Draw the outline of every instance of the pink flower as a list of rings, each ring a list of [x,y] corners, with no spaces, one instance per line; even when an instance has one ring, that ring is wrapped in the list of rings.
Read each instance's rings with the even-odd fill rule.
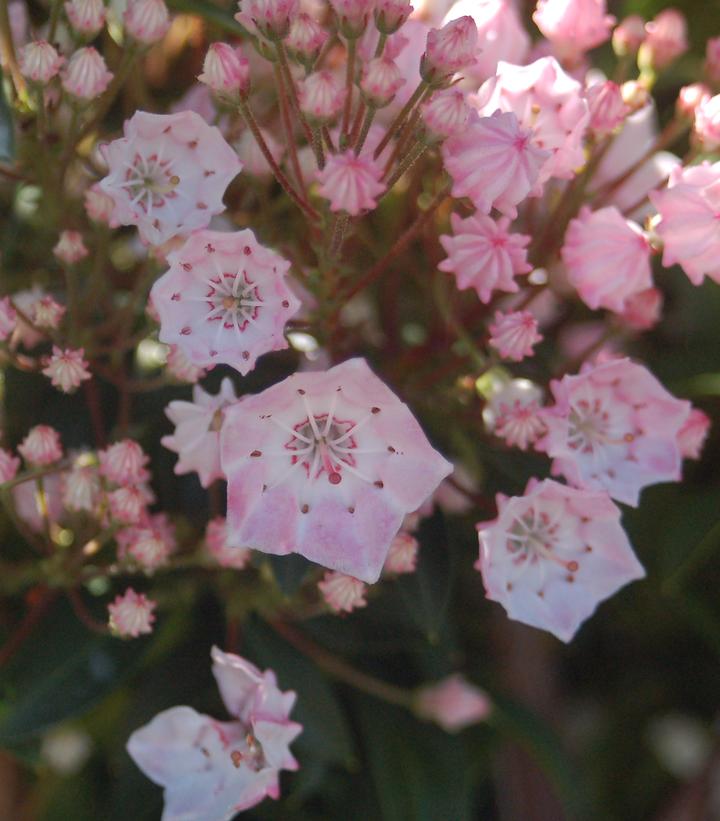
[[[2,297],[0,300],[0,341],[5,341],[13,332],[17,323],[17,314],[9,297]]]
[[[84,197],[85,210],[89,218],[93,221],[114,228],[120,224],[115,220],[113,215],[115,207],[115,203],[112,197],[103,191],[97,183],[88,188],[85,192]]]
[[[130,558],[146,571],[150,573],[168,563],[170,556],[175,549],[176,545],[172,531],[168,532],[162,527],[156,527],[151,516],[145,523],[140,516],[139,525],[130,527],[118,532],[116,537],[120,548],[119,552],[120,558],[126,559]]]
[[[207,373],[207,369],[197,366],[190,362],[180,348],[176,345],[170,345],[167,356],[166,367],[169,373],[177,380],[193,384],[203,378]]]
[[[379,163],[365,153],[359,157],[352,151],[347,151],[329,157],[323,170],[316,173],[316,178],[319,183],[318,193],[330,201],[331,211],[343,211],[352,216],[356,216],[365,210],[372,210],[377,206],[376,198],[385,192],[386,186],[381,181],[383,169]]]
[[[464,132],[445,141],[442,148],[444,165],[453,180],[452,195],[457,198],[469,197],[478,211],[487,214],[493,207],[512,219],[517,216],[517,206],[535,189],[541,169],[551,155],[533,142],[530,132],[522,128],[515,114],[496,111],[491,117],[473,117]]]
[[[100,465],[100,474],[110,481],[120,485],[135,485],[148,480],[149,474],[146,465],[150,459],[138,443],[131,439],[124,439],[109,446],[98,453]]]
[[[62,349],[53,345],[52,354],[48,359],[47,364],[42,373],[50,378],[53,386],[57,387],[65,393],[73,393],[84,380],[90,379],[92,375],[87,369],[88,363],[84,358],[84,349]]]
[[[704,150],[708,152],[714,151],[720,148],[720,95],[716,95],[700,102],[695,111],[694,132],[701,142]]]
[[[292,21],[288,36],[285,41],[286,46],[300,61],[314,62],[315,57],[326,41],[329,35],[325,29],[307,13],[301,11]]]
[[[37,482],[25,481],[12,488],[13,503],[18,516],[34,533],[40,533],[44,531],[46,518],[50,523],[56,523],[60,521],[63,515],[63,510],[61,488],[61,476],[55,472],[43,477],[44,497],[44,504],[37,491]]]
[[[471,110],[466,101],[466,95],[455,87],[435,93],[422,108],[422,116],[425,125],[432,135],[439,139],[462,134],[466,128],[470,119]]]
[[[701,410],[696,408],[692,408],[685,423],[680,430],[678,434],[678,443],[682,457],[692,459],[699,459],[702,453],[703,448],[708,435],[711,424],[710,418]]]
[[[375,5],[375,0],[330,0],[330,4],[337,16],[341,33],[348,38],[358,38],[365,30],[369,17],[372,13]]]
[[[515,399],[511,402],[506,404],[499,404],[494,426],[494,434],[505,441],[509,447],[517,447],[521,450],[526,450],[548,431],[540,412],[540,407],[537,401],[532,401],[525,403],[520,399]]]
[[[700,106],[704,104],[712,96],[708,87],[702,83],[694,83],[683,87],[679,91],[676,103],[676,111],[679,115],[694,121],[696,112]]]
[[[63,449],[58,431],[48,425],[37,425],[31,429],[17,449],[26,462],[34,466],[44,466],[53,464],[61,459],[63,455]]]
[[[578,375],[568,375],[550,384],[557,405],[545,411],[544,419],[549,433],[540,445],[553,459],[553,475],[562,474],[574,486],[594,490],[604,490],[616,500],[637,507],[641,489],[649,485],[680,479],[681,457],[677,441],[678,433],[687,420],[690,408],[689,402],[672,397],[647,369],[625,358],[598,364],[585,363]]]
[[[146,514],[146,510],[148,502],[147,496],[143,489],[136,486],[122,486],[108,494],[108,502],[111,516],[116,522],[128,525],[138,525]]]
[[[99,184],[114,200],[116,208],[115,216],[122,225],[136,225],[143,240],[158,246],[178,234],[185,234],[208,225],[212,217],[224,210],[222,198],[228,185],[241,169],[240,162],[217,128],[209,126],[197,113],[188,111],[167,115],[154,114],[138,111],[124,126],[125,136],[105,146],[105,156],[110,172]]]
[[[13,479],[16,475],[20,466],[20,459],[12,455],[12,453],[8,450],[0,448],[0,485]]]
[[[397,64],[386,57],[380,57],[371,60],[364,65],[360,86],[366,100],[374,106],[380,108],[390,104],[398,90],[407,83]]]
[[[637,52],[644,40],[646,35],[644,20],[638,15],[630,15],[622,20],[614,30],[612,36],[612,43],[615,53],[619,56],[633,55]]]
[[[312,561],[370,583],[376,582],[393,538],[399,531],[404,515],[418,509],[452,468],[430,445],[408,408],[372,373],[363,359],[349,360],[325,372],[300,372],[227,410],[221,437],[221,462],[228,481],[228,523],[230,544],[276,554],[300,553]]]
[[[441,235],[440,241],[448,257],[439,264],[439,270],[455,273],[458,289],[474,288],[483,303],[490,302],[494,291],[499,290],[512,293],[519,291],[514,276],[530,272],[531,267],[527,262],[526,247],[530,241],[530,236],[508,233],[510,221],[506,216],[496,220],[479,214],[463,219],[456,214],[451,214],[452,235]]]
[[[519,361],[534,354],[533,347],[544,338],[538,332],[538,322],[530,311],[523,311],[504,313],[497,311],[493,323],[489,326],[490,333],[489,344],[497,350],[502,358],[514,361]]]
[[[623,123],[630,110],[623,100],[620,87],[612,81],[606,81],[592,85],[586,90],[585,95],[590,111],[589,128],[598,137],[606,137]]]
[[[198,80],[206,85],[214,92],[227,95],[231,98],[244,97],[250,92],[250,69],[249,60],[244,56],[239,48],[235,48],[223,42],[215,42],[210,45],[206,54],[203,65],[203,73],[199,75]]]
[[[92,47],[85,47],[75,52],[63,72],[62,81],[63,88],[70,94],[80,100],[89,101],[101,95],[106,89],[113,77],[112,72],[108,71],[103,57]]]
[[[703,162],[699,165],[685,168],[679,167],[672,171],[668,188],[650,193],[650,200],[659,213],[660,219],[654,229],[663,242],[663,265],[667,267],[676,263],[681,266],[693,284],[700,285],[706,275],[720,284],[720,227],[717,216],[720,210],[720,163]]]
[[[231,380],[225,377],[221,384],[219,393],[215,395],[206,392],[197,384],[193,390],[193,401],[172,400],[164,411],[170,420],[176,427],[173,435],[162,437],[161,442],[163,446],[179,454],[179,459],[175,469],[176,476],[197,471],[202,486],[207,487],[216,479],[224,477],[220,466],[220,452],[219,439],[224,417],[224,408],[238,401]]]
[[[79,231],[69,230],[65,230],[61,232],[58,242],[54,245],[53,252],[58,259],[67,264],[73,264],[83,259],[88,256],[89,252],[84,243],[82,235]]]
[[[656,325],[660,319],[661,315],[663,300],[662,292],[656,288],[652,287],[631,295],[626,301],[624,309],[620,315],[624,323],[633,329],[641,331],[650,329]]]
[[[485,692],[471,684],[460,674],[454,674],[434,684],[425,686],[418,691],[416,698],[416,710],[421,717],[436,722],[448,733],[455,733],[467,727],[487,719],[492,709],[491,701]]]
[[[399,575],[411,573],[416,570],[418,549],[419,545],[417,539],[409,533],[401,530],[392,541],[383,569],[383,574]]]
[[[579,627],[595,610],[598,603],[608,598],[626,584],[645,575],[620,524],[620,511],[605,493],[570,488],[552,480],[538,481],[531,478],[523,497],[497,497],[498,517],[494,521],[478,523],[480,555],[475,567],[481,571],[488,599],[499,602],[506,610],[510,618],[550,632],[564,642],[570,642]]]
[[[44,85],[50,82],[50,80],[58,74],[64,62],[64,57],[60,56],[54,47],[44,40],[33,41],[22,47],[19,54],[19,65],[21,73],[27,80]]]
[[[66,307],[58,303],[50,296],[45,295],[41,297],[31,305],[30,316],[36,326],[43,328],[57,329],[66,311]],[[16,305],[20,306],[16,298]]]
[[[284,39],[288,35],[291,22],[298,14],[300,5],[299,0],[240,0],[241,11],[234,17],[252,33],[255,33],[254,28],[263,36],[273,41]]]
[[[552,43],[563,57],[570,59],[578,59],[586,52],[607,41],[616,18],[607,14],[606,4],[605,0],[538,0],[536,9],[532,18],[540,30]]]
[[[208,522],[205,534],[205,541],[208,551],[220,566],[240,570],[245,568],[250,560],[252,550],[228,546],[227,537],[227,523],[224,517],[218,516]]]
[[[592,309],[603,307],[619,313],[623,311],[627,298],[652,286],[649,243],[642,229],[634,223],[624,218],[618,209],[612,206],[593,212],[585,205],[577,217],[569,223],[561,255],[567,269],[569,281],[577,290],[583,301]]]
[[[319,122],[329,122],[339,113],[343,106],[346,95],[345,86],[334,73],[328,70],[321,70],[310,74],[298,84],[298,97],[301,110],[309,117]]]
[[[170,22],[168,10],[164,0],[129,0],[128,4],[123,16],[126,33],[137,42],[147,46],[160,42],[170,28]]]
[[[444,23],[465,15],[470,15],[476,23],[478,34],[475,63],[468,66],[463,73],[478,83],[495,75],[499,61],[504,61],[517,64],[524,63],[530,49],[530,38],[519,15],[517,7],[513,0],[459,0],[451,6],[444,19]]]
[[[464,16],[447,22],[441,29],[431,29],[427,36],[426,51],[422,58],[420,72],[425,81],[432,84],[444,81],[447,77],[474,63],[477,46],[478,33],[476,24],[471,16]]]
[[[687,25],[685,17],[678,9],[669,8],[658,13],[654,19],[646,24],[646,37],[640,49],[639,65],[649,65],[656,69],[664,68],[688,50]]]
[[[368,605],[365,597],[367,590],[367,585],[361,581],[353,577],[337,571],[327,571],[318,586],[324,600],[334,613],[348,613]]]
[[[387,35],[391,35],[400,29],[413,11],[412,5],[406,0],[376,0],[375,5],[375,21],[378,31]]]
[[[71,470],[64,474],[62,478],[62,496],[63,504],[68,510],[76,512],[83,511],[93,514],[96,510],[101,490],[99,475],[96,465],[84,463],[82,456],[76,461]]]
[[[299,766],[287,747],[303,728],[288,718],[295,701],[295,692],[280,692],[273,671],[261,672],[246,659],[212,648],[213,670],[224,704],[235,720],[221,723],[184,706],[175,707],[158,714],[152,721],[132,734],[127,745],[128,753],[149,778],[164,788],[165,807],[162,821],[228,821],[239,812],[256,805],[267,796],[279,798],[279,770],[296,770]]]
[[[544,57],[526,66],[517,66],[502,62],[498,66],[496,76],[487,80],[479,90],[475,103],[481,115],[490,115],[499,109],[504,112],[514,112],[522,128],[531,134],[533,145],[550,152],[538,172],[536,192],[550,176],[569,180],[585,162],[584,139],[590,115],[587,102],[583,99],[581,84],[563,71],[554,57]]]
[[[88,39],[92,39],[104,26],[106,14],[105,7],[102,0],[70,0],[64,3],[64,8],[72,28],[79,34]]]
[[[299,309],[300,303],[286,284],[286,276],[290,263],[271,250],[259,244],[251,230],[234,232],[199,231],[190,236],[180,249],[168,255],[170,269],[156,282],[151,291],[151,299],[160,317],[161,327],[159,337],[161,341],[178,345],[193,364],[207,366],[223,363],[230,365],[245,375],[255,367],[257,357],[264,353],[288,348],[284,330],[286,323]]]
[[[155,616],[153,612],[157,605],[143,594],[139,594],[129,587],[122,596],[118,595],[108,607],[109,615],[109,626],[112,632],[119,637],[126,638],[136,638],[143,634],[148,634],[152,632]]]

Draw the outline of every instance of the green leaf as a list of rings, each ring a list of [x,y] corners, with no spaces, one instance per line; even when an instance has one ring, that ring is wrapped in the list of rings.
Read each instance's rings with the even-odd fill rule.
[[[5,93],[2,72],[0,72],[0,161],[12,161],[15,156],[15,151],[14,128],[12,114],[6,98]]]
[[[247,34],[246,30],[235,20],[231,12],[222,8],[207,0],[168,0],[169,7],[174,10],[198,16],[212,23],[222,30],[231,34],[240,35]]]

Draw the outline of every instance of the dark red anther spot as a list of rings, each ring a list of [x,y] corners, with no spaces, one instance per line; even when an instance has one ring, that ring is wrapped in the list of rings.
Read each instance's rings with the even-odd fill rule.
[[[306,391],[303,389],[298,389],[297,391],[300,396],[305,395]]]
[[[569,561],[567,565],[567,569],[571,572],[577,572],[579,566],[577,561]]]
[[[218,351],[216,350],[211,350],[210,353],[211,356],[214,357],[218,355]]]
[[[288,308],[290,303],[286,300],[283,300],[282,303],[281,302],[283,308]]]
[[[337,472],[333,472],[328,475],[328,480],[331,484],[336,485],[340,484],[342,480],[341,474]]]
[[[380,489],[384,488],[384,483],[380,480],[378,480],[373,483],[375,487],[379,488]]]
[[[250,246],[245,246],[243,250],[243,253],[248,256],[252,254],[252,250]]]
[[[197,202],[195,207],[199,210],[206,210],[208,207],[205,203],[201,202]]]
[[[181,267],[186,271],[191,271],[193,266],[189,263],[181,263]]]
[[[247,351],[243,351],[242,353],[242,357],[244,360],[248,360],[250,356],[249,352]]]
[[[378,407],[376,406],[371,408],[371,412],[372,414],[376,414],[380,412],[382,410]]]
[[[301,507],[301,513],[306,514],[309,512],[309,505],[305,504]]]
[[[209,253],[214,253],[216,249],[215,248],[211,243],[209,243],[205,246],[205,250]]]
[[[185,326],[180,330],[181,335],[190,335],[191,333],[191,329],[189,326]]]
[[[193,140],[188,143],[188,147],[192,149],[194,149],[197,147],[198,143],[198,141],[197,140]]]
[[[230,755],[233,764],[237,769],[241,766],[243,758],[243,753],[237,750],[233,750]]]
[[[388,446],[387,450],[391,453],[396,453],[396,449],[392,446]]]
[[[171,129],[171,127],[169,124],[163,131],[164,134],[170,133]]]
[[[574,581],[575,580],[573,575],[567,575],[566,577],[566,581],[569,583],[573,583]]]
[[[216,172],[213,170],[205,170],[204,173],[205,178],[215,175]]]
[[[258,457],[262,456],[262,452],[259,450],[255,450],[250,453],[251,458],[252,457]]]
[[[585,551],[586,553],[590,553],[594,550],[593,549],[590,545],[586,545],[588,546],[585,546]]]
[[[348,511],[350,514],[354,514],[355,510],[355,508],[354,507],[350,507],[349,506]]]

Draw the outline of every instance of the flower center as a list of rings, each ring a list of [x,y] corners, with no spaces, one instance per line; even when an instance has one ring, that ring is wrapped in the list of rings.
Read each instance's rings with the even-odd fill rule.
[[[558,556],[556,551],[559,540],[559,520],[553,521],[546,512],[537,511],[534,507],[516,518],[507,533],[506,548],[513,555],[515,564],[529,563],[544,559],[551,561],[565,568],[570,574],[578,571],[578,561],[565,561]]]
[[[607,445],[619,445],[631,443],[635,437],[633,433],[627,432],[618,436],[612,436],[613,421],[610,415],[599,398],[595,398],[592,402],[584,399],[579,401],[571,407],[568,419],[568,445],[571,449],[586,453],[592,453],[596,446]]]
[[[148,158],[136,152],[131,163],[126,163],[125,181],[119,185],[127,190],[128,194],[131,198],[131,205],[139,205],[148,215],[152,213],[153,209],[163,207],[168,199],[178,196],[175,190],[180,183],[180,177],[172,172],[172,161],[163,159],[157,154],[152,154]]]

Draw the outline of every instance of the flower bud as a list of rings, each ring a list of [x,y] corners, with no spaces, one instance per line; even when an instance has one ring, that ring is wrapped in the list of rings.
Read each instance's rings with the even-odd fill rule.
[[[117,227],[118,223],[114,220],[113,215],[115,208],[115,203],[111,196],[102,190],[97,183],[85,190],[84,203],[86,213],[91,220],[97,223],[108,225],[111,227]]]
[[[395,62],[382,56],[368,62],[364,68],[360,87],[367,102],[377,108],[385,107],[392,101],[396,93],[406,82],[401,71]]]
[[[374,0],[330,0],[331,5],[337,15],[340,33],[348,39],[355,39],[361,36],[365,30],[374,6]]]
[[[305,63],[312,63],[329,36],[326,30],[307,13],[301,12],[292,22],[286,42],[286,46],[299,61]]]
[[[426,127],[432,137],[439,140],[461,133],[465,128],[469,120],[471,110],[466,101],[465,94],[457,88],[452,88],[435,93],[423,107],[422,116]]]
[[[63,451],[60,436],[57,430],[47,425],[37,425],[29,431],[27,435],[18,447],[18,451],[27,463],[36,466],[43,466],[52,464],[62,459]]]
[[[241,12],[239,16],[240,22],[244,22],[243,18],[250,20],[260,34],[269,40],[274,41],[284,40],[289,34],[291,23],[297,16],[299,12],[299,0],[241,0]]]
[[[701,104],[711,97],[710,89],[702,83],[694,83],[680,88],[676,104],[676,111],[679,116],[692,120],[694,119],[696,110]]]
[[[102,56],[92,47],[87,47],[79,50],[73,55],[63,74],[62,85],[68,93],[81,100],[89,101],[103,93],[114,76],[108,69]]]
[[[123,17],[126,33],[137,42],[147,46],[157,43],[164,37],[170,26],[169,13],[164,0],[129,0],[127,8]]]
[[[638,15],[630,15],[622,21],[615,29],[612,36],[612,46],[617,56],[630,56],[636,54],[645,38],[645,21]]]
[[[405,22],[413,11],[412,5],[404,0],[378,0],[375,7],[375,23],[377,28],[382,34],[389,35],[395,33]]]
[[[104,26],[106,15],[105,7],[102,0],[68,0],[64,5],[65,11],[72,28],[79,34],[88,39],[93,39]]]
[[[720,37],[716,37],[708,39],[706,47],[705,72],[708,78],[713,84],[720,84]]]
[[[55,48],[43,39],[29,43],[22,48],[19,55],[19,65],[21,73],[27,80],[44,85],[57,75],[64,62],[64,57],[58,54]]]
[[[249,61],[243,55],[240,49],[236,49],[225,43],[217,42],[210,45],[206,54],[203,66],[203,73],[197,78],[220,97],[231,99],[245,98],[248,94],[250,89],[250,76]]]
[[[720,146],[720,95],[716,95],[702,101],[697,107],[695,111],[694,133],[700,140],[705,151],[716,151]]]
[[[670,8],[661,12],[651,21],[645,25],[646,37],[640,48],[638,55],[638,64],[641,69],[659,70],[665,68],[676,59],[687,51],[688,46],[686,17],[678,10]]]
[[[72,230],[66,230],[61,232],[60,237],[53,249],[54,255],[61,261],[67,264],[73,264],[85,258],[89,253],[83,241],[82,235],[80,232]]]
[[[648,102],[650,94],[644,84],[638,81],[626,81],[621,88],[621,92],[623,100],[632,111],[636,111],[645,106]]]
[[[596,136],[603,137],[613,132],[624,120],[630,111],[623,99],[621,88],[615,83],[610,80],[590,86],[587,90],[585,95],[590,111],[590,128]]]
[[[427,36],[426,53],[422,56],[420,71],[422,78],[429,84],[434,85],[446,81],[451,75],[475,62],[478,36],[477,27],[472,17],[464,16],[451,21],[440,29],[431,29]]]
[[[333,73],[327,70],[310,73],[299,85],[298,93],[300,108],[302,112],[312,119],[321,122],[328,122],[334,118],[343,107],[346,93],[345,87]]]

